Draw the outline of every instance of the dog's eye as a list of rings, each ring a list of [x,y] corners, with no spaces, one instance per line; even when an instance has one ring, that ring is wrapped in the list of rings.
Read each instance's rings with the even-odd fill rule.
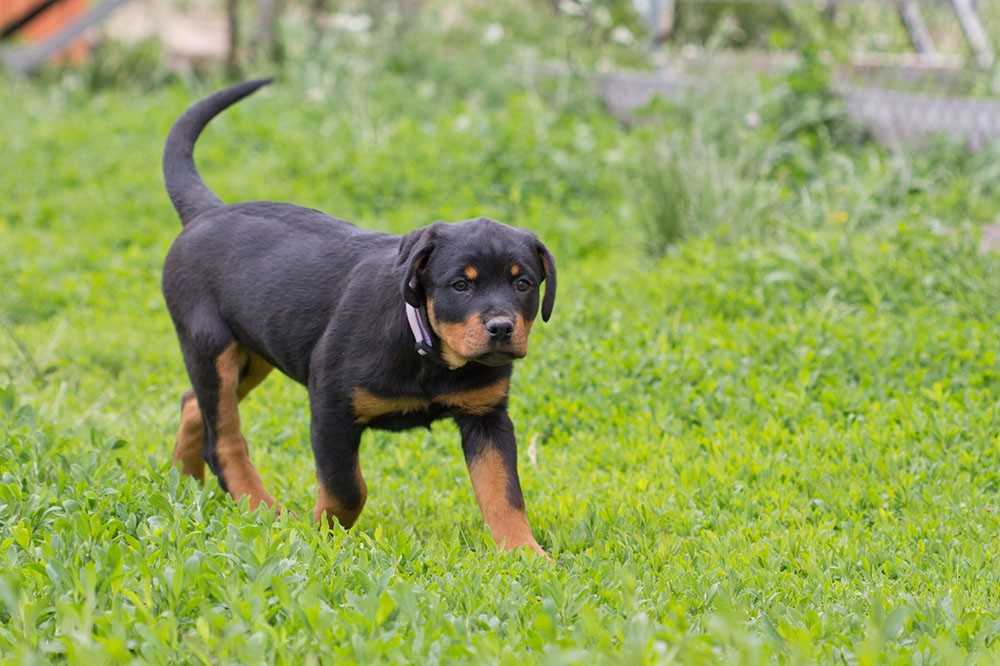
[[[463,292],[468,290],[470,285],[468,281],[464,279],[458,279],[451,284],[452,288],[456,291]]]
[[[516,290],[520,292],[524,292],[528,291],[533,287],[532,283],[529,279],[525,278],[521,278],[516,280],[514,284]]]

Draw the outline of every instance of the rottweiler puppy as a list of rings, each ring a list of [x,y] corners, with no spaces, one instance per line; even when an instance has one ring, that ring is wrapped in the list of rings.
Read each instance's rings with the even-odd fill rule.
[[[479,506],[497,544],[507,550],[525,546],[542,553],[530,530],[518,477],[515,432],[506,408],[513,361],[526,356],[530,330],[539,308],[541,283],[545,284],[540,313],[546,322],[552,313],[556,291],[556,266],[552,255],[534,234],[487,219],[432,224],[401,237],[367,231],[314,210],[272,201],[224,205],[201,180],[193,160],[194,143],[211,118],[271,81],[258,79],[222,90],[193,105],[175,122],[166,141],[163,162],[166,189],[184,227],[166,255],[162,286],[192,387],[181,399],[181,420],[173,456],[184,473],[203,480],[206,461],[223,489],[237,500],[247,496],[250,507],[275,504],[250,459],[237,404],[276,369],[308,388],[311,411],[311,440],[318,482],[314,518],[351,527],[361,512],[368,494],[358,456],[362,433],[369,428],[400,431],[450,416],[460,429],[464,454]]]

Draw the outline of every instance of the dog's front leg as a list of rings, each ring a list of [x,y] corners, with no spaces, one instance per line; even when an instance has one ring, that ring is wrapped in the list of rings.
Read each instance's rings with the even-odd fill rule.
[[[494,540],[501,548],[512,549],[525,546],[540,554],[546,554],[534,538],[525,513],[525,508],[517,470],[517,454],[514,427],[505,409],[499,409],[485,415],[460,415],[455,419],[461,431],[463,450],[476,497],[485,521],[490,529]]]
[[[348,402],[326,392],[310,386],[311,420],[311,437],[317,471],[317,499],[314,511],[314,519],[320,523],[325,518],[332,528],[334,518],[346,529],[352,526],[362,511],[367,497],[367,487],[362,475],[359,458],[359,449],[362,430],[355,423]]]

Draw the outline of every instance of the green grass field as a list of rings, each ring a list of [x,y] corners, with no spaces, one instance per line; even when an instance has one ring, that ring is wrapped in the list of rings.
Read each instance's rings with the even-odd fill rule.
[[[559,260],[560,290],[552,323],[536,326],[532,351],[515,371],[510,410],[519,431],[522,484],[535,534],[555,561],[496,551],[478,513],[453,425],[441,422],[430,432],[366,434],[361,451],[370,500],[352,532],[320,533],[309,521],[314,482],[305,391],[275,375],[244,404],[243,417],[252,455],[268,489],[296,514],[279,518],[237,506],[211,482],[202,487],[171,470],[170,454],[186,377],[158,285],[163,257],[179,226],[159,180],[160,149],[171,120],[210,85],[122,86],[92,94],[69,85],[1,82],[0,142],[0,634],[0,663],[672,663],[998,663],[1000,649],[1000,257],[978,251],[980,228],[1000,214],[1000,151],[971,155],[939,144],[900,157],[859,139],[841,145],[838,120],[780,80],[656,110],[651,124],[631,130],[617,125],[577,83],[527,81],[500,71],[510,47],[466,49],[446,40],[424,49],[420,66],[351,49],[327,69],[304,69],[229,112],[205,133],[197,153],[203,175],[224,200],[278,199],[314,206],[372,228],[401,232],[441,219],[488,215],[538,232]],[[750,109],[764,118],[756,128],[741,121]]]

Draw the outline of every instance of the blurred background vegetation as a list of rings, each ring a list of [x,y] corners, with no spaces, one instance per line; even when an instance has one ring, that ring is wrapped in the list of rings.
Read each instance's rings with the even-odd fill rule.
[[[206,88],[249,75],[277,75],[308,98],[347,104],[361,126],[373,108],[419,123],[441,116],[441,108],[453,107],[460,123],[476,117],[476,109],[495,107],[528,92],[530,104],[540,104],[575,141],[601,143],[588,135],[604,131],[617,138],[598,165],[561,162],[558,150],[545,157],[559,173],[552,181],[571,201],[586,186],[621,188],[645,231],[644,246],[657,255],[683,234],[726,226],[736,211],[753,210],[752,220],[771,218],[810,187],[823,187],[823,174],[850,162],[855,169],[868,167],[862,153],[874,149],[892,175],[868,179],[875,195],[898,199],[914,189],[909,159],[898,159],[901,140],[939,147],[946,159],[927,161],[944,168],[955,160],[989,160],[952,148],[964,142],[981,148],[1000,132],[996,105],[969,113],[972,138],[950,127],[957,113],[933,100],[994,100],[1000,87],[1000,67],[979,64],[949,2],[914,0],[934,50],[916,48],[899,11],[903,3],[859,0],[519,0],[446,2],[431,0],[132,0],[86,33],[73,54],[48,62],[29,82],[7,75],[6,86],[41,88],[70,105],[105,90],[151,91],[176,84]],[[917,104],[908,98],[881,101],[880,91],[917,93],[934,123],[913,122],[898,113]],[[1000,34],[1000,5],[972,2],[989,39]],[[645,72],[653,78],[630,83],[632,99],[621,104],[621,91],[604,84],[623,72]],[[627,129],[627,138],[610,128],[604,110],[611,109]],[[497,169],[517,170],[498,146]],[[591,190],[584,200],[618,200]],[[875,138],[891,145],[888,154],[874,147]],[[87,3],[71,0],[82,15]],[[878,205],[869,197],[857,205]]]
[[[970,38],[953,5],[968,4],[992,52],[1000,27],[1000,8],[996,3],[971,0],[546,0],[492,3],[469,1],[393,0],[62,0],[12,36],[36,39],[49,36],[88,11],[114,4],[115,10],[72,43],[66,58],[92,86],[124,81],[155,85],[171,75],[213,76],[223,69],[231,77],[262,63],[285,66],[320,58],[323,49],[352,35],[371,45],[393,41],[400,35],[449,33],[453,42],[469,27],[486,19],[502,22],[507,31],[478,35],[481,41],[511,44],[530,42],[541,48],[537,55],[559,60],[595,55],[585,62],[606,68],[614,65],[661,64],[685,56],[687,61],[704,52],[787,53],[813,47],[840,61],[855,55],[902,55],[915,50],[926,56],[924,64],[956,66],[974,60]],[[46,0],[10,0],[0,14],[5,25]],[[916,11],[923,34],[918,45],[900,8],[905,5]],[[988,71],[980,80],[996,91]],[[750,69],[759,64],[750,56],[743,63]]]

